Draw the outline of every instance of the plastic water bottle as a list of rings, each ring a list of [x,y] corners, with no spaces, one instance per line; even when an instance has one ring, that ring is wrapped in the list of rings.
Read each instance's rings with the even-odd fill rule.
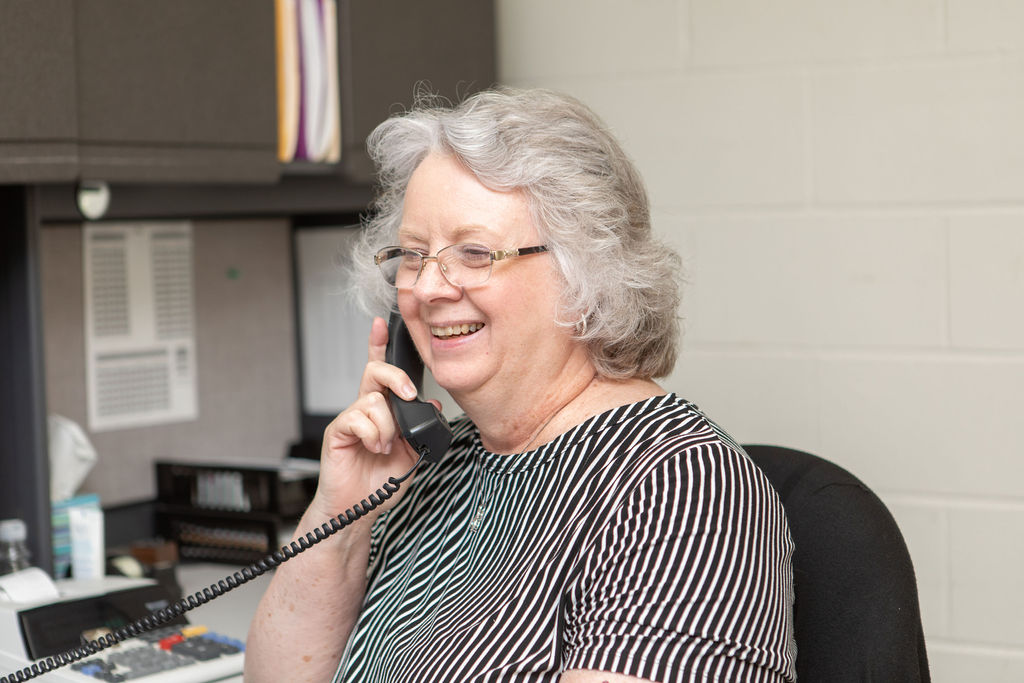
[[[6,519],[0,521],[0,575],[16,572],[31,567],[30,554],[26,543],[27,537],[27,527],[22,519]]]

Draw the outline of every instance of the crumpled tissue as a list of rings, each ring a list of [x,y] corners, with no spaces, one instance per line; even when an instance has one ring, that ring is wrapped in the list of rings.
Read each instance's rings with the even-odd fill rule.
[[[51,500],[55,502],[71,499],[97,461],[97,452],[80,426],[72,420],[52,413],[48,418],[49,455],[51,479]]]

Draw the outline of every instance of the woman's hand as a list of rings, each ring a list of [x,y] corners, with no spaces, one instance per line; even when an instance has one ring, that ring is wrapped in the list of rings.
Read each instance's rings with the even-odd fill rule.
[[[418,459],[415,451],[402,439],[390,408],[387,392],[391,391],[405,399],[416,397],[416,389],[404,371],[383,361],[389,333],[383,318],[374,318],[369,338],[368,361],[361,380],[358,399],[334,419],[324,432],[318,489],[312,504],[325,518],[338,515],[381,487],[392,476],[401,476],[410,470]],[[383,507],[391,507],[401,495],[400,491]],[[374,517],[383,510],[379,508],[373,513]]]

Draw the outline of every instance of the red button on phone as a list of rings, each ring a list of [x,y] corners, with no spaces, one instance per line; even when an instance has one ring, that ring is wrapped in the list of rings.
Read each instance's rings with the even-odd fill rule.
[[[164,638],[159,641],[160,649],[169,650],[175,645],[184,641],[184,637],[180,634],[176,634]]]

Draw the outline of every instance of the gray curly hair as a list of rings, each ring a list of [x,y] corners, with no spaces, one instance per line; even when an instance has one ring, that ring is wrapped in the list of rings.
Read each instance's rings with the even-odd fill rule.
[[[607,378],[662,377],[671,372],[677,356],[680,256],[652,236],[647,193],[636,168],[599,118],[577,99],[545,90],[502,88],[480,92],[453,106],[421,97],[414,109],[382,122],[368,138],[368,149],[378,168],[379,193],[353,253],[358,298],[367,311],[377,312],[393,308],[396,295],[375,270],[372,257],[380,248],[395,244],[401,220],[406,186],[419,163],[433,151],[454,156],[486,186],[497,191],[522,191],[542,241],[548,245],[565,285],[559,303],[559,324],[573,328],[576,338],[585,344],[599,374]]]

